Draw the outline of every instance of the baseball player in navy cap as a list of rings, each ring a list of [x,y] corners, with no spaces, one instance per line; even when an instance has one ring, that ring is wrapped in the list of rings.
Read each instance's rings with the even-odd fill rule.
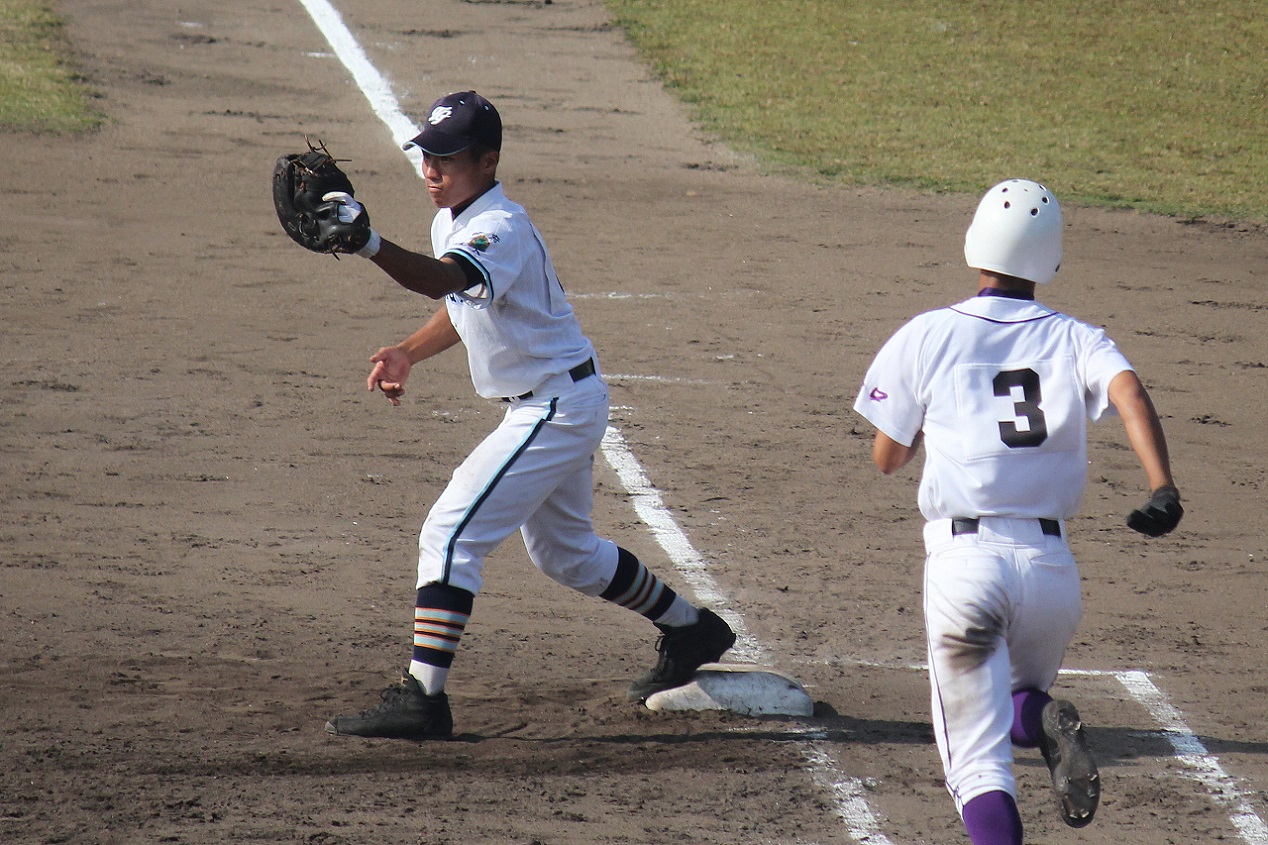
[[[452,156],[477,144],[493,151],[501,151],[502,129],[500,115],[487,99],[471,90],[447,95],[437,100],[432,106],[422,131],[405,145],[406,149],[415,146],[434,156]]]
[[[1173,531],[1183,514],[1159,417],[1139,377],[1104,331],[1035,302],[1036,285],[1051,282],[1062,261],[1062,215],[1056,197],[1040,183],[1013,178],[992,187],[981,199],[965,240],[966,263],[977,271],[977,297],[914,317],[885,343],[866,374],[853,407],[876,427],[873,461],[887,475],[909,463],[923,442],[926,456],[918,494],[926,547],[924,605],[934,730],[950,792],[974,845],[1022,845],[1022,827],[1016,804],[1012,746],[1041,749],[1065,823],[1078,828],[1091,822],[1100,797],[1099,774],[1074,704],[1049,694],[1081,615],[1079,573],[1066,538],[1066,520],[1075,514],[1087,480],[1086,423],[1113,409],[1122,418],[1129,443],[1143,467],[1151,493],[1148,503],[1129,514],[1127,526],[1154,537]]]
[[[503,128],[495,106],[472,90],[442,96],[431,106],[421,131],[405,145],[422,150],[422,173],[437,213],[431,225],[432,257],[406,249],[373,232],[360,253],[408,290],[442,301],[444,306],[407,339],[374,353],[367,386],[399,406],[413,366],[454,346],[464,345],[475,392],[506,407],[500,423],[462,463],[424,520],[420,535],[412,656],[401,683],[384,690],[381,703],[354,715],[335,716],[325,726],[332,734],[421,740],[450,738],[453,723],[445,687],[454,656],[480,590],[485,557],[511,534],[519,530],[533,564],[556,582],[644,615],[660,630],[658,664],[628,689],[631,701],[687,682],[702,664],[718,660],[736,641],[730,626],[710,610],[695,607],[651,572],[634,554],[597,535],[591,523],[593,457],[608,426],[609,396],[594,347],[582,330],[558,278],[545,243],[523,207],[507,198],[497,177]],[[360,202],[344,194],[350,219],[361,213]]]

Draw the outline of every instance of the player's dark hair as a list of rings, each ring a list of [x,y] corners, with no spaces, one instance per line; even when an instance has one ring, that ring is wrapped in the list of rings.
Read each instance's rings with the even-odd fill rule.
[[[495,152],[501,152],[488,145],[480,142],[476,142],[469,147],[468,149],[476,160],[481,159],[486,153]]]

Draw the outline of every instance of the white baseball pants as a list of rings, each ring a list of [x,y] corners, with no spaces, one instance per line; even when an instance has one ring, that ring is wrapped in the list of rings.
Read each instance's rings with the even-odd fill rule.
[[[459,465],[422,526],[419,542],[418,586],[439,582],[479,594],[485,557],[513,532],[520,529],[532,563],[555,581],[591,596],[601,593],[615,573],[619,551],[614,543],[596,536],[591,519],[593,503],[592,461],[608,425],[609,391],[601,377],[593,376],[566,385],[558,395],[511,401],[499,426]]]
[[[1010,730],[1013,718],[1012,692],[1029,687],[1047,691],[1055,680],[1082,613],[1078,567],[1064,537],[1044,535],[1037,519],[981,517],[977,532],[953,536],[950,519],[929,521],[924,528],[925,549],[924,608],[931,688],[932,722],[949,789],[960,811],[967,802],[986,792],[1003,791],[1016,797]]]

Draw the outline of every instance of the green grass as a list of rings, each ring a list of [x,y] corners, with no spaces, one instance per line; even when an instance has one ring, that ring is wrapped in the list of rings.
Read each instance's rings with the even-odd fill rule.
[[[90,106],[92,93],[69,62],[70,50],[64,32],[64,21],[53,13],[49,3],[36,0],[0,0],[0,131],[17,131],[61,133],[82,131],[100,125],[104,117]]]
[[[606,0],[616,18],[670,89],[691,106],[700,125],[733,148],[754,155],[767,166],[846,184],[887,184],[975,194],[1002,178],[1018,175],[1047,182],[1063,200],[1189,217],[1214,216],[1268,222],[1268,0],[1052,0],[1042,3],[967,0]],[[91,106],[92,94],[72,65],[63,23],[45,0],[0,0],[0,130],[71,133],[96,127],[104,117]]]
[[[975,193],[1006,177],[1019,176],[1046,181],[1063,200],[1174,215],[1268,220],[1268,3],[1263,0],[1050,0],[1044,3],[982,0],[605,0],[613,14],[671,91],[691,106],[701,127],[734,149],[753,154],[767,166],[848,184],[884,184]]]

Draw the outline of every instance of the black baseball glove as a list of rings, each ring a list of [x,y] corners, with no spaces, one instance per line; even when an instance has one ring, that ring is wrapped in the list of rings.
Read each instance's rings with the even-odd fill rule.
[[[1133,511],[1127,518],[1127,525],[1134,530],[1152,537],[1156,537],[1169,533],[1179,524],[1184,512],[1180,502],[1179,490],[1173,486],[1163,486],[1154,491],[1149,501],[1143,506]]]
[[[284,155],[277,159],[272,178],[275,209],[283,228],[292,239],[310,251],[333,254],[358,252],[369,241],[371,232],[368,211],[353,198],[354,190],[350,180],[323,144],[314,145],[309,141],[309,152]]]

